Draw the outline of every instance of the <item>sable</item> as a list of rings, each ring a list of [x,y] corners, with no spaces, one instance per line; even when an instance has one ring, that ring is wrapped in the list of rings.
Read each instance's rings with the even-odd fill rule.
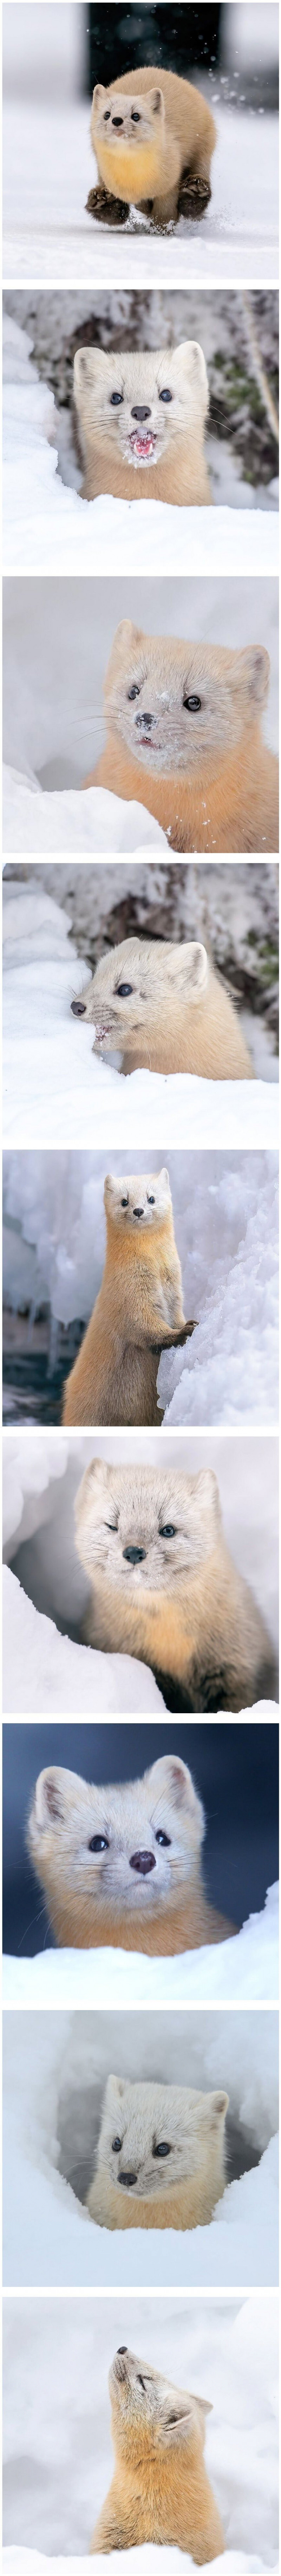
[[[151,223],[161,229],[176,218],[181,209],[191,216],[203,212],[210,198],[210,166],[216,140],[215,122],[206,101],[193,85],[167,70],[143,66],[122,76],[122,84],[114,81],[108,89],[97,83],[92,97],[91,137],[99,174],[99,187],[91,191],[88,201],[89,211],[104,221],[112,217],[112,199],[116,202],[117,219],[124,203],[137,205],[149,216]]]
[[[260,646],[239,651],[205,642],[190,643],[170,637],[144,635],[127,619],[116,630],[105,682],[106,743],[100,759],[84,784],[100,784],[121,798],[142,803],[160,823],[172,848],[181,852],[264,852],[278,850],[278,762],[262,739],[262,717],[267,698],[270,666],[268,653]]]
[[[79,1355],[66,1383],[63,1412],[64,1423],[160,1424],[163,1416],[157,1405],[157,1379],[161,1349],[183,1343],[194,1328],[185,1322],[182,1300],[181,1269],[174,1238],[173,1215],[168,1171],[164,1167],[158,1174],[117,1177],[107,1174],[104,1189],[107,1235],[106,1257],[102,1283]]]
[[[205,2418],[210,2410],[210,2402],[180,2390],[122,2346],[109,2372],[109,2386],[112,2410],[111,2425],[116,2464],[111,2486],[94,2531],[91,2547],[93,2553],[140,2545],[148,2540],[160,2544],[176,2544],[199,2565],[205,2565],[223,2553],[225,2545],[221,2519],[204,2464]]]

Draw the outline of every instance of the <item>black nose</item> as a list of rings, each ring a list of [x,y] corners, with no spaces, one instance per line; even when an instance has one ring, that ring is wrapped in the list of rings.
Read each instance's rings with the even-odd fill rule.
[[[123,1557],[132,1564],[135,1564],[145,1559],[147,1551],[140,1547],[132,1545],[133,1546],[127,1546],[123,1551]]]
[[[122,127],[123,123],[123,118],[121,117],[115,117],[113,118],[112,119],[112,125],[117,128],[118,128]]]
[[[155,1856],[150,1852],[142,1850],[133,1855],[130,1860],[130,1866],[138,1873],[144,1876],[150,1872],[155,1866]]]
[[[127,2172],[122,2172],[118,2178],[120,2183],[124,2186],[132,2186],[136,2184],[137,2178],[137,2174],[131,2170]]]
[[[85,1015],[86,1006],[83,1001],[78,999],[74,999],[71,1003],[71,1010],[74,1016],[81,1016]]]
[[[125,2346],[117,2347],[119,2354],[124,2354],[129,2349]]]
[[[141,406],[136,406],[132,407],[131,415],[133,419],[141,420],[148,420],[151,416],[151,408],[143,405]]]
[[[133,1209],[133,1213],[135,1217],[139,1218],[143,1216],[144,1211],[143,1207],[137,1207]]]
[[[136,723],[137,727],[142,727],[150,729],[152,725],[154,720],[152,714],[144,710],[143,713],[138,715],[136,719]]]

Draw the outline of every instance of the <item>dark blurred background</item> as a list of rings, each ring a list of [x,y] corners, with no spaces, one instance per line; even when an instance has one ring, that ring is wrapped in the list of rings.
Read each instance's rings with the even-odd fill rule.
[[[174,1725],[170,1720],[162,1723],[100,1723],[7,1724],[3,1726],[3,1949],[8,1954],[29,1956],[54,1943],[43,1901],[25,1850],[25,1829],[34,1785],[39,1771],[50,1763],[58,1763],[99,1784],[139,1777],[154,1760],[175,1749],[189,1766],[206,1814],[204,1878],[211,1901],[239,1926],[254,1911],[262,1910],[268,1886],[278,1877],[278,1724],[195,1722]]]
[[[87,17],[90,86],[92,90],[97,79],[107,86],[135,66],[150,64],[165,67],[184,77],[188,77],[193,69],[215,70],[219,51],[220,37],[221,5],[171,7],[165,4],[138,8],[132,5],[125,8],[110,5],[97,8],[90,6]]]

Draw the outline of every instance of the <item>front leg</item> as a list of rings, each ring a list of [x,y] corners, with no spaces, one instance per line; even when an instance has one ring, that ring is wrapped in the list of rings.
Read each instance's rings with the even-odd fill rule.
[[[127,2520],[120,2498],[120,2507],[116,2496],[116,2501],[111,2500],[110,2492],[98,2518],[90,2544],[90,2554],[109,2554],[115,2550],[127,2549],[137,2541],[138,2537],[137,2528],[134,2532],[131,2518]]]
[[[211,197],[210,179],[200,173],[193,172],[188,169],[182,173],[180,185],[178,208],[178,214],[197,221],[202,219]]]
[[[106,190],[102,182],[90,190],[86,203],[86,210],[96,221],[115,227],[125,223],[128,213],[127,203],[111,196]]]
[[[149,1348],[153,1351],[185,1345],[187,1339],[191,1337],[196,1326],[196,1319],[193,1321],[189,1321],[180,1328],[172,1328],[171,1326],[163,1324],[159,1325],[159,1333],[161,1330],[161,1339],[155,1341],[151,1339],[149,1343]]]

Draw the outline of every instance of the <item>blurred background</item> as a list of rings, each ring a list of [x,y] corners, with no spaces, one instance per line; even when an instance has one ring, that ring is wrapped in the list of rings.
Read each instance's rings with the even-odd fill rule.
[[[73,960],[73,995],[82,989],[86,977],[77,975],[77,953],[92,975],[102,955],[135,932],[151,940],[202,940],[217,970],[231,988],[258,1076],[278,1081],[279,1005],[279,862],[259,860],[227,862],[166,860],[157,861],[73,862],[7,860],[3,874],[3,934],[8,965],[10,950],[10,898],[14,901],[13,938],[16,943],[16,905],[25,887],[29,898],[43,890],[69,918],[69,961]],[[50,963],[46,961],[46,973],[50,975]]]
[[[256,112],[264,105],[273,111],[278,104],[278,7],[275,0],[245,0],[225,0],[225,5],[192,6],[167,5],[167,0],[148,0],[148,6],[85,6],[83,0],[54,0],[50,10],[50,0],[4,0],[4,84],[7,95],[41,92],[43,82],[45,97],[55,89],[57,96],[90,95],[97,79],[107,85],[136,64],[160,64],[187,78],[200,75],[200,86],[206,86],[214,107],[222,89],[223,104],[251,106]]]
[[[189,1767],[206,1812],[204,1873],[210,1901],[240,1926],[252,1910],[262,1909],[268,1888],[278,1876],[278,1726],[274,1723],[176,1722],[176,1750]],[[133,1723],[16,1723],[3,1725],[3,1948],[6,1953],[28,1957],[54,1943],[42,1894],[36,1882],[25,1847],[26,1825],[34,1785],[41,1768],[56,1762],[99,1784],[137,1779],[158,1757],[175,1750],[175,1722],[139,1723],[137,1717]]]

